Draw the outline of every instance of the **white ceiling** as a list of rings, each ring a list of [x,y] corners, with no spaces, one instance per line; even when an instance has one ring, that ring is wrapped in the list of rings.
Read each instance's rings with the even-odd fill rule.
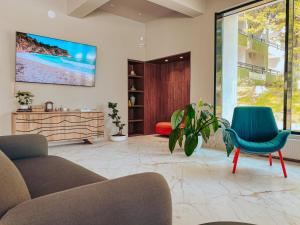
[[[180,13],[156,4],[146,0],[110,0],[99,8],[98,10],[107,12],[120,16],[144,23],[160,18],[165,17],[185,17],[184,15]]]
[[[104,11],[120,16],[135,20],[141,22],[146,22],[160,18],[165,17],[196,17],[204,13],[205,9],[205,0],[67,0],[67,7],[68,15],[80,18],[87,16],[94,11]]]

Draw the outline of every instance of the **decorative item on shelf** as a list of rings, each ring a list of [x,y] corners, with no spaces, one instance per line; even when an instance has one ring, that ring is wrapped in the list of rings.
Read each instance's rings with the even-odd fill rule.
[[[136,74],[133,68],[133,65],[131,65],[131,70],[130,75],[135,76]]]
[[[19,108],[18,111],[31,111],[31,107],[30,107],[33,101],[33,98],[34,96],[31,92],[27,91],[18,91],[16,95],[15,96],[19,104]]]
[[[136,99],[134,95],[131,95],[130,98],[131,106],[134,106],[135,104]]]
[[[132,85],[130,90],[132,91],[136,91],[136,87],[135,89],[134,85]]]
[[[45,112],[50,112],[54,111],[54,103],[50,101],[47,101],[45,104]]]
[[[116,134],[112,135],[111,135],[110,139],[113,141],[123,141],[127,140],[127,136],[122,134],[123,129],[125,125],[125,124],[121,122],[121,118],[118,114],[119,110],[117,108],[117,103],[108,102],[108,108],[112,110],[110,111],[113,113],[109,113],[108,116],[113,120],[112,123],[117,127],[118,131]]]
[[[131,107],[132,107],[131,101],[129,99],[128,101],[128,106]]]
[[[172,154],[178,141],[180,147],[184,146],[185,155],[190,156],[196,151],[201,149],[202,141],[207,142],[211,135],[211,131],[215,132],[221,127],[223,136],[223,140],[226,146],[227,153],[228,157],[233,149],[233,144],[231,140],[230,135],[226,128],[230,128],[230,123],[226,120],[222,118],[219,118],[214,115],[214,107],[211,105],[200,100],[197,104],[191,104],[187,105],[184,109],[179,109],[174,112],[171,118],[172,132],[169,137],[169,148]]]

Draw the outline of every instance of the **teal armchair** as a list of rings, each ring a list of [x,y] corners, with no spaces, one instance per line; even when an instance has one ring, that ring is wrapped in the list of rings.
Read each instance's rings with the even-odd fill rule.
[[[233,114],[232,125],[230,129],[226,129],[230,134],[230,136],[236,149],[233,161],[234,164],[233,169],[233,173],[237,172],[236,171],[237,164],[240,151],[252,154],[268,154],[270,166],[272,166],[272,153],[278,152],[283,172],[285,177],[287,177],[287,175],[282,155],[281,150],[284,146],[291,131],[279,131],[277,127],[273,113],[271,108],[267,107],[257,107],[245,106],[243,107],[236,107]]]

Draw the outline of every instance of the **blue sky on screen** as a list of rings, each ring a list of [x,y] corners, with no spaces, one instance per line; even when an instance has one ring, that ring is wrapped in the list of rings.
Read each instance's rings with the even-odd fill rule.
[[[46,37],[30,34],[28,34],[28,36],[37,40],[38,42],[50,45],[51,46],[56,46],[62,49],[67,50],[70,55],[78,60],[86,60],[95,62],[96,58],[96,47],[94,46],[77,43],[61,40]]]

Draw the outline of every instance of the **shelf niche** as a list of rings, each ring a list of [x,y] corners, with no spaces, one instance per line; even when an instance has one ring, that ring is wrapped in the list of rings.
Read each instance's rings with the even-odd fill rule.
[[[133,60],[128,60],[128,100],[132,94],[136,97],[135,107],[128,107],[128,117],[129,125],[128,130],[129,136],[155,134],[155,126],[157,122],[170,121],[172,113],[177,109],[185,106],[190,103],[190,52],[184,53],[144,62]],[[136,91],[130,91],[133,83]],[[133,69],[136,75],[131,75],[131,70]]]

